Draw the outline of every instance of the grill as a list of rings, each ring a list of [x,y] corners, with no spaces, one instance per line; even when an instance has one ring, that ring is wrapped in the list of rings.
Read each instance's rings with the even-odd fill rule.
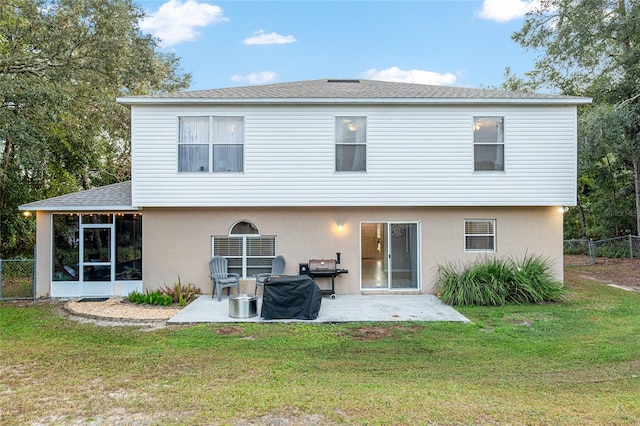
[[[347,269],[338,268],[341,253],[337,252],[336,255],[336,259],[312,259],[306,264],[300,264],[300,275],[304,274],[308,275],[314,279],[324,277],[331,278],[331,290],[322,290],[322,294],[328,294],[331,299],[335,299],[335,278],[344,273],[348,273]]]
[[[313,259],[309,261],[309,273],[319,276],[330,276],[336,273],[337,269],[337,265],[336,260],[332,259]]]

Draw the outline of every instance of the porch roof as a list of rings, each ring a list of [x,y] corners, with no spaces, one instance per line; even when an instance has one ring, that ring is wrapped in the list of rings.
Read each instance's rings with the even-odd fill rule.
[[[18,207],[22,211],[126,211],[135,211],[140,209],[132,206],[131,195],[131,180],[102,187],[90,189],[56,197],[24,204]]]

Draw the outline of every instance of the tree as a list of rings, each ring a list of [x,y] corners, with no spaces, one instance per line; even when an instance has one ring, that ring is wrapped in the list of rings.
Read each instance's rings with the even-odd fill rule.
[[[578,176],[577,215],[568,214],[565,218],[565,233],[568,238],[587,237],[600,239],[629,233],[635,227],[634,178],[628,159],[630,154],[622,149],[632,146],[626,140],[624,115],[613,106],[606,104],[596,104],[584,108],[578,119]],[[579,218],[579,228],[575,222]]]
[[[129,0],[4,0],[0,5],[0,205],[1,212],[0,257],[19,253],[32,246],[33,233],[26,233],[16,207],[25,202],[128,179],[129,175],[129,114],[127,109],[115,102],[116,97],[126,95],[141,95],[187,88],[191,77],[181,72],[176,56],[159,52],[157,41],[139,30],[138,22],[144,13]]]
[[[637,115],[640,110],[640,21],[640,2],[627,0],[541,0],[536,8],[529,13],[520,31],[514,33],[513,38],[525,48],[537,50],[541,52],[532,71],[526,74],[532,87],[549,87],[569,95],[585,95],[593,97],[595,105],[605,105],[604,109],[594,108],[588,117],[590,128],[596,132],[589,134],[588,139],[605,143],[617,160],[625,163],[633,174],[635,201],[636,232],[640,232],[640,120]],[[615,123],[615,132],[606,135],[597,133],[607,128],[611,123]]]

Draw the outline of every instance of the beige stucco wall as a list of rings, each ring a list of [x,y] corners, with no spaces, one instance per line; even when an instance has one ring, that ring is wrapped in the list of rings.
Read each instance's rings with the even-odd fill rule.
[[[370,207],[362,208],[323,208],[217,208],[146,208],[143,212],[143,279],[145,287],[151,290],[175,283],[179,275],[183,284],[193,282],[206,293],[211,293],[212,287],[207,263],[211,255],[211,235],[227,235],[231,226],[241,220],[250,221],[256,225],[262,235],[277,235],[277,252],[285,257],[287,262],[286,274],[298,275],[298,264],[317,258],[335,258],[335,252],[342,252],[342,268],[348,269],[349,273],[336,278],[336,293],[341,294],[360,294],[360,222],[421,222],[421,241],[422,269],[421,292],[432,293],[438,265],[450,262],[467,263],[484,254],[464,253],[464,219],[497,219],[497,256],[504,257],[514,256],[521,257],[527,254],[541,255],[553,261],[556,277],[562,281],[562,214],[557,212],[557,207],[407,208]],[[253,281],[244,281],[242,291],[253,292]],[[325,279],[317,281],[322,288],[330,283]],[[338,231],[338,224],[343,224],[343,229]]]
[[[51,277],[52,246],[51,237],[52,239],[51,228],[51,216],[50,212],[38,211],[36,215],[36,297],[41,298],[50,296]]]

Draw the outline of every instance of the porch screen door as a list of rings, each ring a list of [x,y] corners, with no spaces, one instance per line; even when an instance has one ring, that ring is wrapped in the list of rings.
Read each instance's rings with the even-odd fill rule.
[[[81,281],[83,285],[83,294],[88,295],[97,294],[111,294],[112,290],[113,272],[113,225],[103,225],[91,224],[81,226],[81,274]]]
[[[419,278],[420,264],[418,223],[361,223],[361,253],[362,289],[379,290],[411,290],[419,288]]]

